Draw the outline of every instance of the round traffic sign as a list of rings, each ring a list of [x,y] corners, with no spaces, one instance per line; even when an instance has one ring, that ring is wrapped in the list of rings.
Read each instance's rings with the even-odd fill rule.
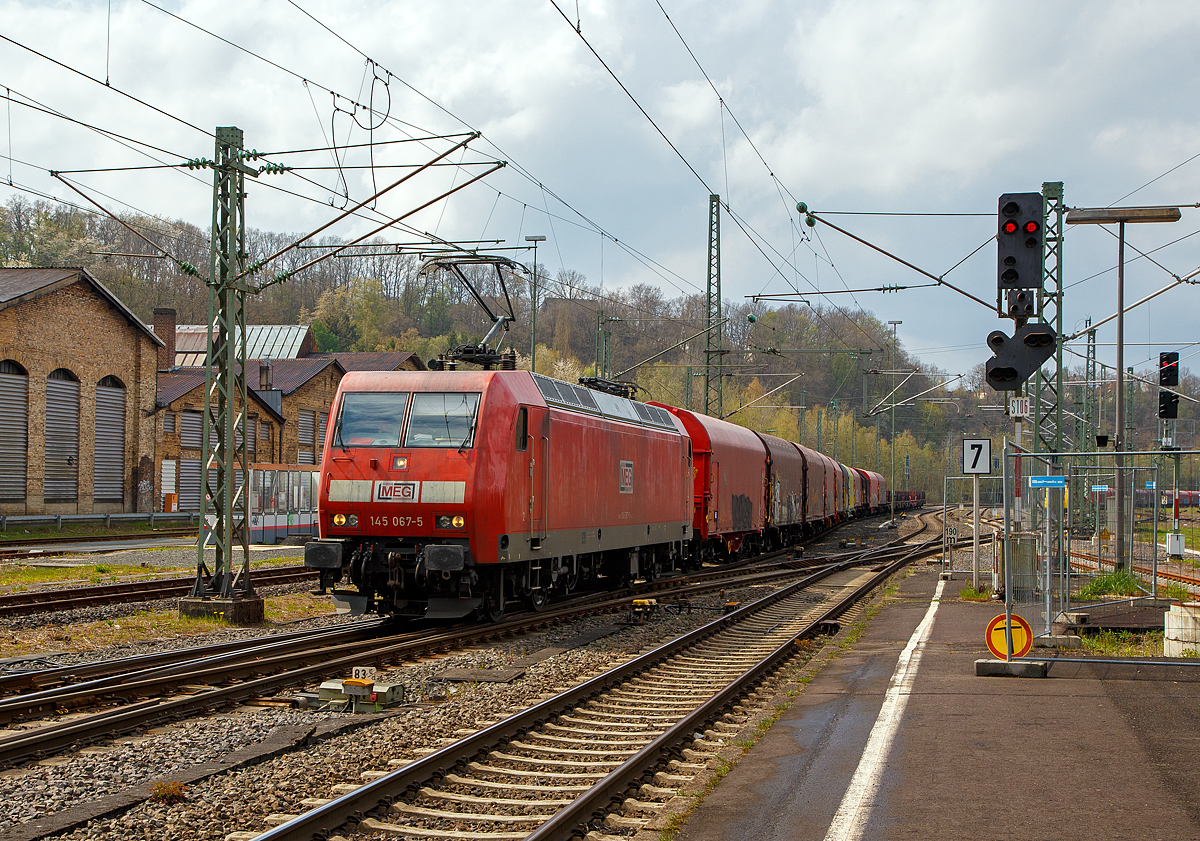
[[[997,659],[1007,659],[1006,626],[1006,620],[1009,614],[1000,614],[988,623],[985,637],[988,648]],[[1012,614],[1011,632],[1013,653],[1013,657],[1024,657],[1032,647],[1033,635],[1031,627],[1022,617],[1016,614]]]

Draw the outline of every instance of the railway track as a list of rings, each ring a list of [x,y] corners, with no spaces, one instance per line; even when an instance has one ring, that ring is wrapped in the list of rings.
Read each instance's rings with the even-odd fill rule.
[[[68,543],[90,543],[161,539],[196,538],[199,532],[194,526],[168,529],[159,529],[149,532],[84,536],[56,536],[13,539],[0,541],[0,560],[18,560],[51,556],[64,553],[55,551],[46,551],[35,548],[41,546],[51,546]]]
[[[1098,571],[1106,567],[1113,568],[1114,564],[1110,561],[1102,561],[1097,555],[1079,551],[1072,551],[1072,567],[1083,570],[1092,571]],[[1175,572],[1160,566],[1157,570],[1158,577],[1163,578],[1180,583],[1193,590],[1200,590],[1200,577]],[[1147,577],[1154,575],[1155,571],[1149,566],[1141,564],[1133,564],[1132,569],[1134,573]]]
[[[0,594],[0,617],[41,612],[66,610],[107,604],[148,601],[185,596],[190,593],[195,581],[194,574],[184,577],[56,589],[31,590],[16,593]],[[316,578],[316,571],[303,566],[254,569],[251,578],[256,586],[264,587],[311,581]]]
[[[638,591],[605,598],[583,597],[576,603],[494,624],[419,630],[379,637],[384,621],[361,622],[355,629],[291,635],[262,642],[233,644],[221,652],[210,648],[148,656],[122,661],[6,675],[0,681],[0,691],[35,685],[37,690],[0,699],[0,723],[28,720],[40,716],[109,705],[69,722],[45,724],[0,739],[0,767],[167,721],[275,694],[291,686],[310,684],[330,675],[348,672],[353,666],[373,663],[380,667],[590,615],[626,610]],[[796,564],[816,565],[816,559],[803,562],[786,560],[773,569],[756,568],[738,575],[702,572],[695,581],[678,581],[675,592],[684,598],[729,586],[765,583],[797,575]],[[908,546],[876,548],[819,568],[818,572],[865,563],[877,564],[916,551],[928,554],[940,550],[940,542],[917,551]],[[643,586],[660,593],[665,580]],[[190,687],[185,695],[176,694],[182,686]]]
[[[264,841],[297,841],[328,837],[346,826],[410,838],[458,838],[485,841],[565,839],[596,829],[631,831],[646,823],[639,813],[674,795],[682,771],[697,770],[724,745],[722,739],[737,728],[726,719],[729,709],[798,653],[797,642],[834,624],[880,584],[912,559],[940,551],[940,540],[889,550],[892,558],[863,570],[861,558],[839,562],[557,696],[328,801],[303,814],[274,816],[286,822],[258,836],[246,831],[236,837]],[[381,817],[367,816],[382,809]]]

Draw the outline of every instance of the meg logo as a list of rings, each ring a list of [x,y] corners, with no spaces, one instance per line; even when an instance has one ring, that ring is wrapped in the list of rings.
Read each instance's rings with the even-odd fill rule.
[[[375,484],[373,501],[380,502],[414,502],[418,501],[420,483],[407,481],[377,481]]]
[[[619,477],[621,494],[633,494],[633,461],[621,461]]]

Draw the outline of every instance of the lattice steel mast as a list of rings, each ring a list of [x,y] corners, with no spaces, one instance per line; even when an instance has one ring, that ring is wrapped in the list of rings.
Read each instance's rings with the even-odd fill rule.
[[[248,156],[243,147],[243,131],[235,127],[217,127],[215,144],[213,213],[210,246],[209,298],[202,461],[202,486],[213,513],[206,515],[207,534],[216,552],[211,572],[206,565],[204,530],[198,544],[197,576],[191,595],[196,598],[238,599],[255,595],[249,576],[247,470],[245,435],[247,388],[245,377],[245,305],[248,286],[243,275],[247,260],[245,241],[244,175],[258,176],[258,171],[242,163]],[[239,570],[232,569],[233,546],[240,545],[244,556]]]
[[[720,265],[720,196],[713,194],[710,198],[706,310],[705,393],[704,413],[716,417],[723,416],[722,364],[724,351],[722,341],[722,311]]]
[[[1053,372],[1049,378],[1045,377],[1041,365],[1037,369],[1034,392],[1034,423],[1033,452],[1063,453],[1063,368],[1062,364],[1063,308],[1063,229],[1065,209],[1063,202],[1063,182],[1045,182],[1042,186],[1044,213],[1044,277],[1037,295],[1037,311],[1042,322],[1050,324],[1054,329],[1057,337]]]

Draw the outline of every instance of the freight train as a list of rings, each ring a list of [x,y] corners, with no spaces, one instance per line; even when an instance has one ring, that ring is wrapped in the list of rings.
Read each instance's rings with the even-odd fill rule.
[[[341,379],[323,449],[319,487],[319,539],[306,545],[305,565],[320,571],[322,590],[347,578],[355,589],[333,592],[354,610],[414,616],[499,618],[512,601],[535,608],[582,585],[614,589],[633,581],[790,544],[845,519],[887,510],[890,503],[883,475],[849,466],[783,439],[665,404],[640,401],[522,371],[349,372]],[[923,493],[897,494],[897,508],[920,507]]]

